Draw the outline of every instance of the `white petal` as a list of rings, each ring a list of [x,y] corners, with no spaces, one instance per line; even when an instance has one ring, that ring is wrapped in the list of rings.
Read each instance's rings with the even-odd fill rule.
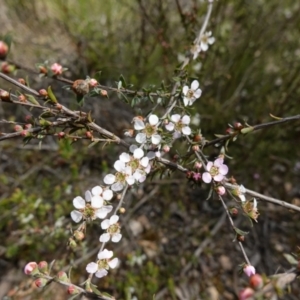
[[[202,90],[201,89],[197,89],[194,94],[194,98],[198,99],[201,95],[202,94]]]
[[[111,189],[116,192],[121,191],[124,187],[124,186],[121,182],[117,182],[115,183],[111,186]]]
[[[211,46],[215,41],[215,38],[214,37],[210,37],[208,40],[208,42]]]
[[[179,114],[175,114],[171,116],[171,120],[176,123],[178,123],[180,121],[181,117]]]
[[[137,118],[134,122],[134,129],[137,130],[141,130],[145,128],[145,125],[143,121]]]
[[[149,122],[152,126],[156,125],[159,121],[159,118],[155,115],[153,114],[149,116]]]
[[[120,156],[121,157],[119,157],[122,162],[126,163],[130,161],[130,155],[127,153],[123,152]]]
[[[257,208],[257,201],[255,197],[253,200],[253,208]]]
[[[113,255],[113,251],[110,251],[106,249],[104,249],[104,250],[98,253],[98,258],[99,260],[104,259],[108,259],[112,257]]]
[[[201,48],[203,51],[207,51],[208,49],[208,44],[206,43],[201,42]]]
[[[191,134],[191,130],[190,127],[187,126],[182,128],[182,133],[185,135],[190,135]]]
[[[85,198],[87,202],[90,202],[91,200],[92,195],[90,191],[88,189],[85,193]]]
[[[112,241],[112,242],[116,243],[120,241],[122,237],[123,236],[119,233],[115,234],[114,234],[111,239]]]
[[[147,154],[147,156],[150,160],[155,158],[156,157],[155,152],[151,151],[150,150]]]
[[[86,271],[89,273],[96,273],[98,270],[98,264],[94,262],[89,263],[86,267]]]
[[[146,140],[146,134],[144,133],[138,133],[136,136],[135,140],[139,143],[141,144],[145,142]]]
[[[110,225],[110,221],[111,220],[107,219],[101,222],[101,228],[104,230],[108,229]]]
[[[139,159],[143,157],[144,155],[144,151],[140,148],[139,148],[135,150],[133,154],[135,158]]]
[[[184,106],[186,106],[190,105],[190,99],[186,97],[183,98]]]
[[[210,183],[212,179],[212,177],[210,173],[206,172],[204,172],[202,176],[202,180],[206,183]]]
[[[94,196],[99,195],[101,195],[103,190],[102,187],[98,186],[94,186],[96,187],[92,188],[92,193]]]
[[[110,239],[110,234],[108,233],[104,233],[100,236],[99,240],[100,242],[105,243],[109,241]]]
[[[73,199],[73,203],[74,207],[78,209],[81,209],[85,208],[86,205],[86,201],[80,196],[78,196]]]
[[[184,86],[182,92],[185,96],[188,92],[189,90],[189,87],[188,86]]]
[[[81,212],[74,210],[73,210],[70,215],[71,215],[72,220],[77,223],[79,223],[82,219],[83,216]]]
[[[188,115],[184,115],[182,118],[182,123],[186,125],[188,125],[190,122],[190,117]]]
[[[117,160],[114,164],[114,168],[119,172],[123,172],[125,168],[125,162],[121,161],[122,160]]]
[[[113,198],[113,194],[112,190],[108,189],[106,190],[104,190],[102,195],[104,200],[108,201],[112,199]]]
[[[134,144],[132,144],[129,149],[132,154],[134,151],[135,150],[139,147],[138,146]]]
[[[101,208],[103,205],[103,198],[99,196],[94,196],[93,198],[92,196],[91,206],[94,208]]]
[[[110,218],[109,223],[110,221],[110,225],[116,224],[118,222],[119,218],[119,216],[117,215],[112,215]]]
[[[194,80],[191,85],[191,89],[195,91],[196,90],[197,90],[199,86],[199,82],[196,80]]]
[[[173,131],[175,127],[174,123],[170,122],[169,123],[165,125],[165,128],[169,131]]]
[[[109,267],[113,269],[117,266],[118,262],[118,258],[116,258],[112,259],[112,260],[108,262]]]
[[[132,176],[128,176],[126,179],[126,181],[129,185],[133,185],[135,182],[134,176],[130,175]]]
[[[140,164],[145,168],[148,166],[149,162],[149,158],[148,157],[144,157],[140,160]]]
[[[109,185],[114,183],[116,178],[115,179],[115,175],[111,174],[109,174],[104,177],[104,182],[105,184],[109,184]]]
[[[96,216],[100,219],[102,219],[106,218],[108,213],[110,213],[113,207],[111,206],[104,206],[102,207],[95,212]]]
[[[157,134],[155,134],[151,136],[151,140],[154,145],[158,145],[161,141],[161,136]]]
[[[95,275],[97,278],[101,278],[107,275],[108,273],[108,271],[104,269],[100,269],[102,270],[98,270]]]

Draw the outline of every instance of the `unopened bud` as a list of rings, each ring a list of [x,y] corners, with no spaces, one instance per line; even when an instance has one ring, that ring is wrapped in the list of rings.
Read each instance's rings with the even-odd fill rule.
[[[2,90],[0,92],[0,98],[2,101],[11,102],[10,97],[10,96],[9,92]]]
[[[15,125],[14,127],[14,131],[19,132],[23,130],[23,127],[19,125]]]
[[[61,271],[59,272],[58,272],[57,276],[58,280],[66,283],[70,282],[70,281],[66,273],[62,271]]]
[[[244,242],[245,238],[246,237],[242,235],[238,235],[237,238],[238,241],[240,242]]]
[[[234,216],[238,215],[238,209],[234,207],[235,208],[231,208],[230,211],[231,215]]]
[[[57,137],[61,139],[65,137],[65,132],[60,132],[57,134],[59,136]]]
[[[119,210],[120,213],[123,214],[127,211],[126,210],[124,207],[121,207]]]
[[[46,286],[46,285],[48,281],[47,279],[43,278],[39,278],[34,281],[35,284],[38,288]]]
[[[74,238],[78,241],[80,241],[84,239],[85,237],[84,233],[80,231],[77,231],[77,229],[74,233]]]
[[[239,296],[239,300],[246,300],[252,298],[252,297],[254,294],[254,290],[248,287],[246,287],[246,288],[240,291]]]
[[[238,130],[242,129],[244,126],[239,122],[235,122],[234,124],[234,128]]]
[[[133,129],[129,129],[125,131],[124,134],[124,135],[129,137],[133,137],[134,133],[134,130]]]
[[[202,139],[202,135],[200,134],[196,134],[193,139],[194,142],[200,142]]]
[[[25,79],[21,78],[19,78],[18,81],[20,83],[23,85],[27,86]]]
[[[89,84],[87,80],[77,79],[79,80],[74,81],[73,86],[72,84],[72,89],[76,94],[77,95],[82,96],[86,95],[89,91]]]
[[[24,269],[24,273],[27,275],[34,275],[39,273],[38,266],[36,262],[30,262],[28,263],[27,263]]]
[[[92,139],[93,137],[92,133],[89,131],[88,130],[85,134],[87,138]]]
[[[262,276],[258,274],[255,274],[251,276],[249,282],[250,286],[256,290],[260,289],[261,287],[262,289],[263,284],[263,280]]]
[[[200,149],[198,145],[193,145],[192,148],[193,151],[198,152]]]
[[[226,190],[224,186],[218,186],[216,189],[216,190],[219,196],[220,194],[221,196],[225,194],[226,192]]]
[[[4,59],[6,56],[8,52],[9,48],[7,44],[3,41],[0,41],[0,59]]]
[[[201,169],[202,167],[202,163],[200,162],[195,162],[194,167],[196,169]]]
[[[18,96],[19,101],[23,103],[27,102],[26,96],[23,94],[22,94]]]
[[[89,81],[89,83],[90,87],[94,87],[98,85],[98,83],[96,79],[91,78]]]
[[[44,66],[39,66],[39,70],[41,74],[45,74],[45,76],[48,72],[47,68]]]
[[[229,128],[226,129],[226,133],[229,134],[230,134],[234,133],[234,129],[229,127]]]
[[[166,153],[168,153],[170,151],[170,147],[168,145],[164,145],[163,147],[163,151]]]
[[[101,96],[107,97],[108,95],[107,91],[105,90],[101,90],[100,92]]]
[[[48,97],[48,92],[44,89],[40,89],[39,92],[40,95],[44,97]]]
[[[1,65],[1,71],[6,74],[9,74],[15,71],[16,67],[15,66],[10,64],[6,62],[3,62]]]
[[[79,291],[74,285],[70,285],[68,288],[67,292],[69,293],[67,294],[74,295],[79,293]]]
[[[71,248],[74,249],[77,247],[77,244],[75,240],[71,238],[69,239],[69,243],[68,243]]]
[[[28,130],[32,128],[32,124],[25,124],[24,128]]]
[[[41,261],[40,263],[39,261],[38,267],[41,272],[47,274],[48,270],[48,263],[45,261]]]
[[[256,273],[256,271],[254,267],[255,266],[249,265],[245,265],[243,269],[244,273],[249,277],[250,277]]]
[[[56,104],[55,107],[56,109],[61,110],[63,109],[61,108],[63,108],[61,104]]]
[[[29,136],[29,132],[26,130],[24,130],[21,132],[21,136],[24,137]]]

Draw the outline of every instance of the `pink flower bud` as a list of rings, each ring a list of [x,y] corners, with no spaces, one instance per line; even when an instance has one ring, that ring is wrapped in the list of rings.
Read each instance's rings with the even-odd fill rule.
[[[200,162],[195,162],[194,168],[199,169],[203,168],[202,167],[202,163]]]
[[[48,96],[48,92],[44,89],[40,89],[39,92],[40,95],[44,97],[47,97]]]
[[[218,185],[217,190],[218,195],[222,195],[221,196],[225,194],[226,192],[226,190],[224,186],[219,186]]]
[[[60,271],[57,275],[58,280],[60,280],[62,282],[69,283],[70,281],[66,273],[62,271]]]
[[[90,87],[94,87],[98,85],[98,84],[97,80],[92,78],[92,79],[89,80],[89,83]]]
[[[38,266],[39,270],[43,273],[47,273],[48,271],[48,263],[46,261],[42,261],[40,262],[39,262]]]
[[[168,153],[170,151],[170,147],[168,145],[164,145],[163,147],[163,151],[166,153]]]
[[[19,125],[15,125],[14,128],[15,131],[18,132],[22,131],[23,129],[23,127]]]
[[[47,282],[47,279],[43,278],[39,278],[34,281],[35,284],[38,288],[43,287],[47,284],[48,280]]]
[[[25,79],[21,78],[19,78],[18,81],[20,83],[23,85],[27,86]]]
[[[30,133],[26,130],[24,130],[21,132],[21,136],[24,137],[28,136],[29,134]]]
[[[25,124],[24,128],[27,129],[27,130],[32,128],[32,124]]]
[[[244,273],[249,277],[250,277],[256,273],[255,268],[251,265],[245,265],[243,269]]]
[[[3,102],[4,101],[10,102],[10,96],[9,92],[2,90],[0,92],[0,98]]]
[[[93,137],[92,133],[89,131],[88,130],[85,134],[87,138],[92,139]]]
[[[24,103],[27,102],[26,97],[24,94],[22,94],[18,96],[19,101]]]
[[[263,280],[262,276],[258,274],[255,274],[251,276],[250,279],[249,283],[252,288],[256,290],[260,289],[261,287],[262,289],[263,284]]]
[[[33,275],[39,273],[38,268],[38,266],[36,262],[31,262],[27,263],[24,269],[24,273],[27,275]]]
[[[102,96],[107,97],[108,95],[107,91],[105,90],[101,90],[100,93]]]
[[[198,152],[200,149],[198,145],[194,145],[193,147],[192,145],[192,150],[196,152]]]
[[[59,139],[61,139],[65,137],[65,132],[60,132],[57,134]]]
[[[63,71],[63,67],[59,64],[58,63],[54,63],[53,65],[52,63],[51,70],[54,74],[55,75],[61,75]]]
[[[244,300],[248,299],[254,295],[254,290],[248,287],[240,291],[239,296],[239,300]]]
[[[8,52],[9,48],[7,44],[5,42],[1,41],[0,42],[0,59],[4,59],[6,56]]]
[[[67,292],[69,293],[67,294],[74,295],[79,293],[79,291],[74,285],[70,285],[68,288]]]
[[[74,238],[78,241],[79,241],[83,240],[85,236],[83,232],[79,231],[76,230],[74,233]]]

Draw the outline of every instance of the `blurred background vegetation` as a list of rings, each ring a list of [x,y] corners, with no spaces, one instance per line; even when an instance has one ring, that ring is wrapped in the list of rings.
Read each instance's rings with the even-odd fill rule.
[[[13,43],[8,59],[30,68],[43,61],[59,62],[69,69],[66,75],[73,80],[87,76],[96,77],[102,84],[113,86],[121,74],[137,88],[164,83],[171,87],[175,68],[179,65],[180,59],[189,49],[203,22],[207,7],[206,1],[187,0],[67,0],[0,0],[0,34],[12,33]],[[155,294],[157,299],[235,299],[239,289],[246,284],[246,278],[238,273],[238,265],[243,261],[219,202],[214,199],[205,200],[208,192],[205,187],[192,188],[181,173],[175,172],[171,177],[146,183],[130,193],[126,201],[127,212],[122,219],[124,237],[114,250],[122,262],[120,268],[105,278],[94,282],[103,290],[111,293],[118,299],[152,299]],[[73,281],[80,283],[86,278],[85,265],[94,259],[100,233],[99,223],[88,228],[87,240],[75,251],[68,250],[67,243],[72,226],[69,213],[72,209],[72,199],[100,182],[122,149],[115,147],[102,148],[101,144],[87,149],[87,143],[81,141],[74,145],[48,137],[40,149],[36,140],[23,147],[22,140],[7,140],[0,143],[0,276],[0,295],[9,293],[13,299],[55,299],[67,299],[64,289],[56,286],[30,296],[32,289],[31,282],[21,272],[27,261],[56,260],[56,271],[67,264],[72,266]],[[188,70],[190,76],[199,80],[203,93],[191,113],[200,114],[202,134],[208,139],[213,139],[216,133],[223,134],[230,123],[238,121],[252,125],[271,121],[270,114],[281,117],[299,114],[300,78],[300,3],[296,1],[261,0],[255,1],[230,0],[215,2],[208,28],[216,39],[215,44],[192,63]],[[234,158],[228,162],[231,172],[238,182],[253,190],[299,205],[300,201],[299,177],[300,173],[300,123],[295,121],[248,135],[231,144],[228,154]],[[237,227],[251,232],[244,242],[247,253],[258,272],[269,274],[286,270],[289,266],[283,257],[284,253],[296,252],[299,245],[299,216],[295,213],[259,200],[260,219],[253,228],[241,214],[235,220]],[[83,109],[92,112],[96,122],[120,136],[130,123],[135,113],[146,113],[147,105],[132,109],[111,93],[109,100],[88,99]],[[50,83],[63,104],[76,109],[74,96],[63,89],[63,84],[19,70],[14,77],[28,77],[33,88],[46,88]],[[0,102],[0,119],[23,121],[25,115],[33,112]],[[295,285],[285,299],[298,299],[299,289]],[[218,149],[210,148],[205,152],[212,157],[218,154]],[[200,257],[192,257],[199,245],[203,245]],[[15,88],[0,80],[0,88]],[[0,131],[8,129],[0,124]]]

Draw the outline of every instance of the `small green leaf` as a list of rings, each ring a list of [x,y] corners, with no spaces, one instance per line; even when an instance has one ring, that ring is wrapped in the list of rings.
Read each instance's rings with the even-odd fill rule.
[[[289,254],[285,253],[286,254],[283,254],[287,261],[292,265],[293,265],[297,266],[298,264],[298,260],[293,256]]]
[[[98,143],[99,143],[99,140],[97,140],[88,145],[88,148],[92,148],[94,146]]]
[[[255,129],[252,127],[248,127],[241,129],[241,133],[244,134],[246,134],[251,132]]]
[[[27,94],[26,93],[26,97],[29,102],[35,105],[40,106],[39,102],[36,100],[34,96]]]
[[[239,235],[241,236],[245,236],[246,235],[250,233],[248,232],[246,232],[241,230],[236,227],[234,227],[235,232]]]
[[[273,118],[277,120],[281,120],[282,118],[281,117],[277,117],[275,116],[270,113],[269,115]]]
[[[57,103],[58,102],[53,92],[52,91],[51,86],[49,86],[47,90],[48,94],[48,95],[50,99],[53,103]]]

